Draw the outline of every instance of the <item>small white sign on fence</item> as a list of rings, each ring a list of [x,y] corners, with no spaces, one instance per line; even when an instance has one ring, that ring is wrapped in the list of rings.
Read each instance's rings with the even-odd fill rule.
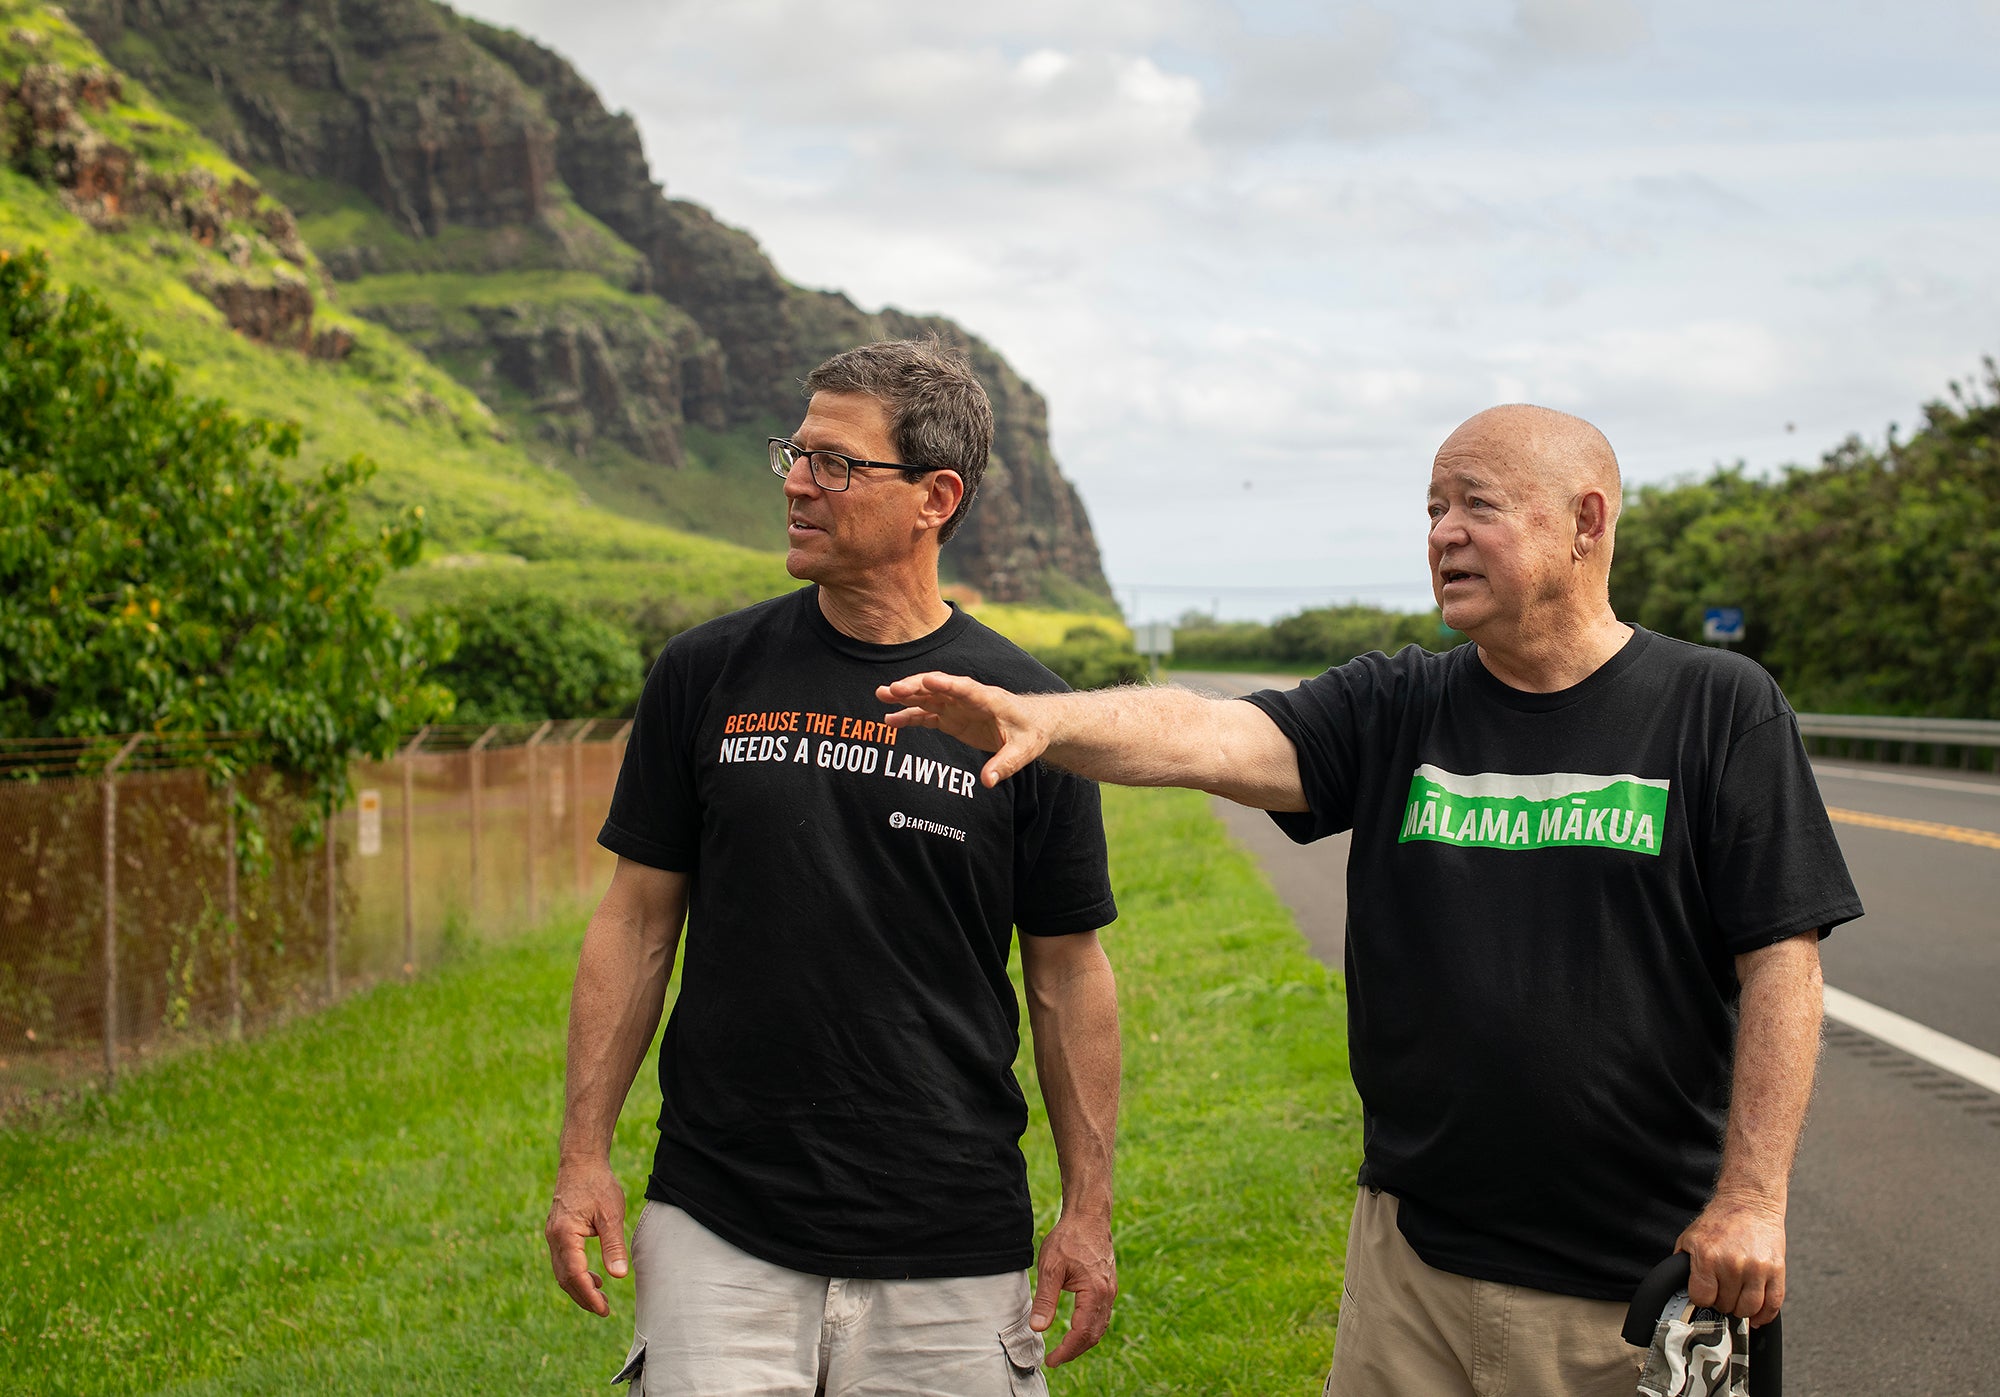
[[[379,856],[382,850],[382,803],[380,790],[364,789],[357,793],[357,853],[362,856]]]

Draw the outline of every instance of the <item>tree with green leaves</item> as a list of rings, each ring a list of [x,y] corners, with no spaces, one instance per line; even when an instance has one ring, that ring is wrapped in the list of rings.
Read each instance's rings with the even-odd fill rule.
[[[454,717],[463,722],[489,723],[628,714],[635,706],[644,677],[644,660],[632,635],[578,605],[542,595],[523,593],[450,606],[437,613],[457,634],[457,650],[434,673],[458,698]]]
[[[422,536],[421,509],[370,532],[356,527],[351,501],[374,467],[358,457],[310,474],[286,470],[301,445],[297,426],[237,415],[220,402],[179,392],[174,369],[143,350],[137,335],[84,290],[56,291],[44,255],[0,253],[0,736],[85,737],[131,732],[236,734],[241,739],[215,760],[223,766],[265,764],[305,779],[323,810],[344,793],[353,756],[387,754],[406,730],[449,712],[450,693],[426,676],[426,665],[449,637],[436,625],[408,626],[374,600],[380,578],[416,558]]]
[[[1879,450],[1851,437],[1812,467],[1791,467],[1773,479],[1750,478],[1740,467],[1716,471],[1707,479],[1639,489],[1620,524],[1610,588],[1618,615],[1666,634],[1699,640],[1705,608],[1741,605],[1748,624],[1743,650],[1769,668],[1800,708],[1980,718],[2000,717],[2000,600],[1992,581],[2000,572],[2000,372],[1989,359],[1983,383],[1951,386],[1951,398],[1926,405],[1923,426],[1905,442],[1892,433]]]

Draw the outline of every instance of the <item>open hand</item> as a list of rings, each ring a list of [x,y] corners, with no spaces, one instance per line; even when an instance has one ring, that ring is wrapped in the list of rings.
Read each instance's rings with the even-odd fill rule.
[[[975,748],[996,754],[981,769],[981,782],[990,788],[1029,765],[1046,751],[1050,736],[1035,721],[1034,706],[1009,691],[954,675],[931,671],[878,687],[877,698],[888,705],[906,705],[885,719],[892,726],[923,726],[939,730]]]
[[[1784,1209],[1767,1203],[1719,1194],[1682,1234],[1675,1247],[1691,1256],[1689,1295],[1691,1302],[1749,1319],[1753,1325],[1765,1325],[1777,1316],[1786,1294]]]
[[[607,1161],[564,1165],[560,1168],[545,1229],[554,1274],[561,1287],[581,1307],[602,1317],[610,1314],[602,1277],[589,1270],[585,1238],[597,1235],[605,1267],[612,1277],[623,1278],[629,1271],[624,1233],[625,1195]]]
[[[1097,1344],[1109,1325],[1117,1289],[1116,1266],[1108,1221],[1087,1222],[1065,1213],[1044,1240],[1038,1260],[1038,1280],[1031,1310],[1030,1327],[1041,1333],[1052,1325],[1062,1291],[1073,1291],[1077,1296],[1071,1322],[1065,1336],[1045,1362],[1052,1369],[1078,1356]]]

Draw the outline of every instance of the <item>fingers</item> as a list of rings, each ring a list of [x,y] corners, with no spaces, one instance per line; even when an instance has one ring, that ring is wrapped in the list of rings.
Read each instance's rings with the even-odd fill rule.
[[[584,1238],[586,1234],[564,1218],[551,1217],[547,1233],[553,1270],[559,1285],[579,1306],[600,1316],[609,1316],[609,1303],[603,1293],[601,1280],[588,1269]]]
[[[1102,1280],[1093,1280],[1078,1288],[1074,1312],[1068,1332],[1047,1361],[1047,1366],[1056,1367],[1086,1352],[1099,1342],[1109,1326],[1116,1284]]]
[[[1766,1324],[1779,1313],[1785,1294],[1785,1270],[1783,1261],[1733,1252],[1715,1245],[1698,1242],[1684,1247],[1691,1257],[1688,1297],[1696,1305],[1709,1307],[1729,1315],[1748,1318],[1756,1325]]]
[[[1108,1226],[1070,1223],[1067,1218],[1045,1239],[1040,1258],[1037,1287],[1030,1314],[1030,1325],[1038,1332],[1046,1331],[1053,1323],[1062,1290],[1075,1291],[1076,1301],[1066,1334],[1045,1360],[1046,1367],[1056,1368],[1096,1346],[1109,1325],[1117,1288],[1115,1265]]]
[[[1754,1328],[1770,1324],[1779,1314],[1784,1301],[1786,1288],[1784,1274],[1780,1273],[1766,1283],[1763,1306],[1749,1318]]]
[[[1690,1255],[1690,1276],[1688,1286],[1688,1298],[1698,1306],[1717,1307],[1718,1285],[1717,1278],[1704,1249],[1688,1248]]]
[[[588,1269],[587,1237],[598,1235],[606,1270],[614,1277],[624,1277],[630,1268],[623,1228],[625,1209],[624,1193],[606,1164],[593,1167],[568,1167],[560,1171],[544,1231],[554,1274],[559,1285],[580,1307],[600,1316],[609,1316],[610,1307],[603,1278]]]
[[[997,754],[982,767],[981,780],[989,788],[995,787],[1002,781],[1015,774],[1033,761],[1037,753],[1027,744],[1009,737]]]
[[[1037,1332],[1045,1332],[1052,1324],[1067,1275],[1067,1263],[1059,1253],[1053,1254],[1046,1247],[1039,1263],[1038,1279],[1030,1313],[1030,1327]]]
[[[628,1271],[628,1255],[623,1229],[624,1211],[622,1198],[618,1198],[602,1210],[596,1222],[602,1257],[608,1273],[615,1278],[624,1278]]]

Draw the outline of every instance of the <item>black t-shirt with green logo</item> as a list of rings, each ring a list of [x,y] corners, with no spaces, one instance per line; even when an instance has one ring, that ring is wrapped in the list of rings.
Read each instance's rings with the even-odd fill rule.
[[[1029,692],[1065,687],[1050,671],[962,611],[917,642],[874,646],[848,637],[826,622],[812,586],[677,636],[651,669],[600,843],[625,858],[691,875],[681,983],[660,1051],[661,1134],[647,1196],[674,1204],[741,1249],[797,1271],[847,1277],[980,1275],[1021,1269],[1032,1262],[1032,1214],[1020,1142],[1027,1113],[1012,1067],[1018,1048],[1018,1005],[1007,970],[1014,926],[1035,937],[1092,931],[1115,917],[1096,786],[1039,764],[990,790],[976,779],[984,755],[935,730],[887,728],[877,685],[934,668]]]
[[[1624,1300],[1708,1200],[1720,1161],[1739,997],[1733,957],[1862,914],[1789,708],[1773,680],[1753,661],[1636,630],[1618,654],[1579,685],[1551,695],[1516,691],[1490,675],[1471,644],[1437,656],[1416,648],[1364,656],[1289,690],[1250,695],[1296,746],[1310,813],[1273,817],[1300,843],[1352,828],[1346,957],[1351,1063],[1364,1108],[1363,1183],[1398,1195],[1401,1231],[1428,1264],[1460,1275],[1594,1298]]]

